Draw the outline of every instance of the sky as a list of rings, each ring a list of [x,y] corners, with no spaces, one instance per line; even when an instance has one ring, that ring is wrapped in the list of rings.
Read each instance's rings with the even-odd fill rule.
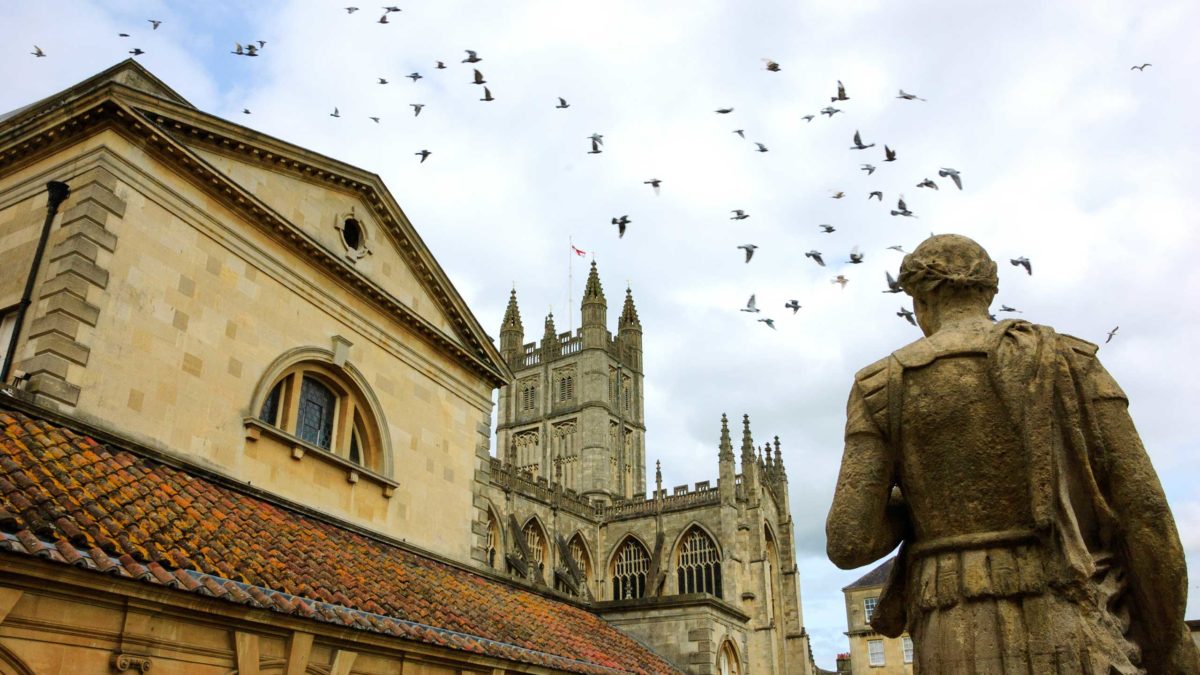
[[[750,414],[756,443],[779,435],[788,469],[805,619],[818,664],[829,669],[846,644],[842,588],[870,569],[840,571],[825,559],[824,525],[841,456],[845,401],[855,371],[920,336],[897,312],[908,296],[884,294],[884,271],[896,272],[902,255],[886,247],[912,248],[931,233],[956,232],[977,239],[1000,263],[1000,304],[1022,310],[1018,316],[1097,343],[1121,327],[1098,355],[1129,396],[1131,412],[1168,495],[1190,563],[1188,618],[1200,618],[1200,470],[1197,435],[1186,421],[1199,407],[1200,274],[1197,270],[1200,156],[1198,4],[1190,0],[996,3],[868,0],[601,2],[447,0],[407,2],[382,25],[376,4],[349,15],[341,2],[3,1],[0,10],[0,112],[57,92],[142,49],[138,61],[204,111],[380,174],[486,330],[496,336],[510,288],[518,292],[528,342],[540,338],[544,314],[553,309],[559,331],[578,326],[578,302],[589,259],[598,263],[614,331],[624,286],[631,286],[643,325],[647,461],[662,460],[665,486],[716,479],[720,414]],[[463,51],[475,49],[494,101],[483,103]],[[829,104],[840,79],[848,92],[836,116],[803,120]],[[256,59],[231,55],[234,42],[267,41]],[[917,218],[889,216],[900,193]],[[936,174],[944,166],[961,171],[963,190]],[[623,214],[632,221],[621,239],[610,220]],[[1020,255],[1032,260],[1033,275],[1006,262]],[[603,153],[588,155],[592,133],[604,135]],[[866,255],[861,266],[844,262],[855,245]],[[824,269],[802,255],[813,248],[824,253]],[[761,314],[739,312],[755,293]],[[871,149],[849,149],[856,129]],[[897,150],[896,162],[883,163],[883,144]],[[738,244],[759,246],[747,264]],[[732,209],[744,209],[751,218],[730,221]],[[803,306],[795,315],[782,305],[792,298]],[[900,88],[927,100],[898,100]],[[850,279],[844,289],[830,282],[839,273]],[[660,195],[642,182],[661,178]],[[570,241],[589,255],[573,260]],[[928,177],[939,190],[915,187]]]

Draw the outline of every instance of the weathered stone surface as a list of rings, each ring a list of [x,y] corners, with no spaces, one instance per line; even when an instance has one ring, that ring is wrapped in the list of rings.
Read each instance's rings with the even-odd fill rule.
[[[1179,537],[1159,481],[1129,416],[1125,395],[1096,358],[1096,346],[1022,320],[990,321],[988,307],[998,287],[995,263],[975,241],[957,235],[936,235],[904,259],[899,282],[913,299],[916,318],[926,336],[857,373],[848,403],[845,453],[827,528],[829,557],[843,569],[864,565],[903,545],[870,624],[879,632],[895,637],[907,628],[915,643],[915,671],[925,674],[978,673],[1199,673],[1200,660],[1185,629],[1186,569]]]

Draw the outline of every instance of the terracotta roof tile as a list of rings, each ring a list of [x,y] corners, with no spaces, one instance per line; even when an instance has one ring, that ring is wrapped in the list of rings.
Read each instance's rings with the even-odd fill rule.
[[[251,606],[509,660],[578,673],[678,673],[670,664],[590,612],[456,567],[263,500],[27,415],[0,410],[0,551],[32,556]]]

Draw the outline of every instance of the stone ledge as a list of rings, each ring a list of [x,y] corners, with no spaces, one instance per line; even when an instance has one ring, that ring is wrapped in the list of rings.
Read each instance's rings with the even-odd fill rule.
[[[380,486],[383,496],[390,499],[400,483],[309,442],[253,417],[248,417],[243,420],[246,431],[246,440],[253,443],[264,434],[291,447],[291,457],[297,461],[302,461],[306,458],[311,457],[346,471],[347,481],[353,484],[363,480]]]
[[[110,274],[98,265],[77,255],[70,255],[57,260],[53,272],[57,275],[74,274],[101,288],[106,288]]]
[[[72,191],[71,198],[81,205],[94,203],[115,215],[119,218],[123,216],[126,205],[125,201],[116,196],[113,191],[105,186],[95,182],[91,182],[76,190]]]
[[[82,344],[64,337],[60,334],[53,333],[42,336],[35,344],[35,356],[45,353],[55,354],[81,366],[86,366],[90,353],[90,349]]]
[[[39,397],[45,397],[72,406],[76,405],[81,391],[79,387],[66,382],[47,373],[41,373],[30,377],[25,390]]]
[[[115,234],[92,221],[84,219],[75,221],[69,224],[64,225],[63,229],[68,240],[78,238],[82,238],[92,242],[98,246],[112,252],[116,249],[117,238]]]
[[[65,314],[91,326],[95,326],[98,321],[100,308],[85,301],[74,295],[67,293],[62,293],[51,296],[48,300],[45,312],[45,317],[58,313]]]

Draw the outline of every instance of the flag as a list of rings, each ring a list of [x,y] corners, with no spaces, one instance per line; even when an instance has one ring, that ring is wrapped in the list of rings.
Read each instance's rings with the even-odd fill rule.
[[[578,256],[586,256],[587,252],[576,247],[572,244],[570,247],[572,251]]]

